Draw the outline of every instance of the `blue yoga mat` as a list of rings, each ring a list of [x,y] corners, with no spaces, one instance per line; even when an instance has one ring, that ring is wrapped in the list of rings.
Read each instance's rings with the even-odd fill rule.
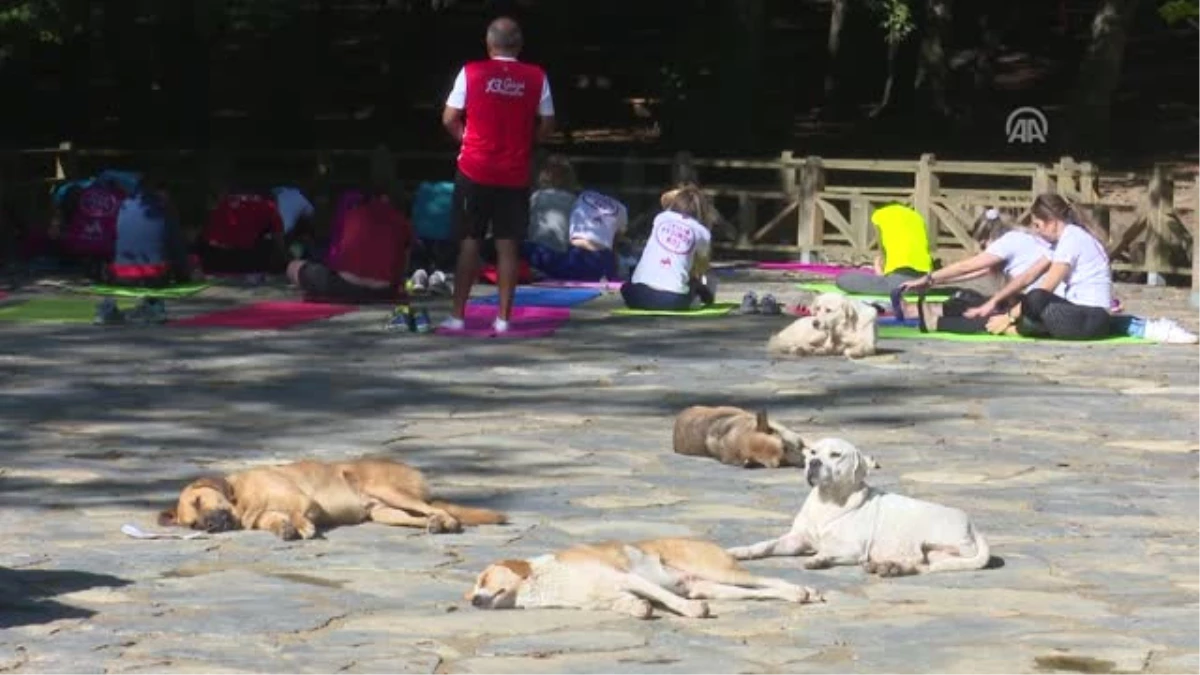
[[[912,319],[899,319],[895,317],[879,317],[876,322],[878,326],[898,326],[919,327],[919,320],[914,318]]]
[[[561,307],[569,307],[583,303],[602,295],[601,291],[593,289],[525,287],[517,288],[514,299],[514,306]],[[495,294],[471,300],[472,304],[485,305],[496,305],[499,301],[499,294]]]

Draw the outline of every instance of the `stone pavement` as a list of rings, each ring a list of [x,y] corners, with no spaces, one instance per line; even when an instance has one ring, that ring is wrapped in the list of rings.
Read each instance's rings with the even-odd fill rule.
[[[210,330],[0,324],[0,672],[1052,672],[1198,672],[1197,351],[1194,347],[973,344],[884,340],[885,353],[859,362],[830,358],[771,362],[764,353],[766,337],[788,319],[768,316],[680,321],[607,317],[608,298],[587,304],[553,339],[525,342],[467,341],[380,332],[384,310],[364,311],[276,334]],[[1004,565],[980,572],[879,580],[852,568],[806,573],[793,558],[748,563],[751,569],[821,588],[829,602],[801,607],[775,602],[712,603],[716,619],[638,621],[614,614],[558,610],[482,613],[462,601],[477,571],[494,558],[532,556],[582,540],[697,534],[734,546],[783,532],[808,490],[798,471],[744,471],[670,453],[672,415],[697,402],[764,407],[808,437],[843,436],[874,454],[883,464],[871,480],[879,486],[966,509],[987,536]],[[156,531],[155,516],[193,476],[306,457],[335,458],[380,452],[421,467],[443,496],[508,511],[514,523],[440,536],[370,524],[331,531],[324,540],[282,542],[265,533],[231,533],[196,541],[136,541],[117,531],[125,522]],[[1174,315],[1197,327],[1185,290],[1120,288],[1130,311]],[[274,291],[215,290],[170,308],[178,314]],[[726,282],[722,299],[736,299],[749,287],[795,297],[775,275]]]

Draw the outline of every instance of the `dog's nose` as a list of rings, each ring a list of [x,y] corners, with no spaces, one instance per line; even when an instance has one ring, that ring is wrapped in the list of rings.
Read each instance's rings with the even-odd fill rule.
[[[472,606],[479,608],[486,607],[488,600],[487,596],[481,594],[477,594],[472,597],[471,602]]]
[[[820,459],[814,457],[808,460],[807,465],[810,472],[814,471],[818,469],[823,465]]]

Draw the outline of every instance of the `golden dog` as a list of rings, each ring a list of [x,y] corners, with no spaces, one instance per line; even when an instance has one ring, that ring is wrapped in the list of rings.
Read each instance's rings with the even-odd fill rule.
[[[786,466],[801,468],[805,466],[804,443],[798,434],[783,426],[769,420],[765,411],[756,414],[736,407],[717,407],[693,406],[682,411],[676,418],[673,436],[674,452],[685,455],[714,457],[725,464],[744,467],[760,466],[767,468]]]
[[[430,500],[429,490],[421,473],[412,467],[390,460],[365,458],[346,462],[329,463],[314,461],[303,461],[279,466],[255,468],[221,477],[202,478],[183,488],[176,507],[160,513],[159,524],[177,525],[210,532],[244,529],[267,530],[286,540],[312,538],[320,528],[371,521],[394,526],[422,527],[431,533],[460,532],[463,525],[502,524],[508,519],[501,513]]]
[[[817,591],[779,579],[756,576],[743,569],[732,556],[715,543],[699,539],[665,538],[627,544],[613,541],[581,545],[528,560],[506,560],[493,563],[479,575],[473,588],[466,596],[473,606],[484,609],[533,608],[542,607],[616,611],[646,620],[653,615],[653,605],[658,604],[686,617],[701,618],[709,616],[709,607],[702,599],[778,599],[800,604],[823,600]]]

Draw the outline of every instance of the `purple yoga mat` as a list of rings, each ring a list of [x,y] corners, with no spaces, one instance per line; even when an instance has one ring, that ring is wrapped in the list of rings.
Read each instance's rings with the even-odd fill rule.
[[[532,284],[534,286],[554,288],[577,288],[603,290],[619,290],[624,282],[618,281],[609,281],[605,282],[593,281],[543,280]]]
[[[461,330],[450,330],[440,327],[434,332],[438,335],[469,338],[532,338],[549,336],[564,324],[570,316],[570,309],[557,307],[538,307],[518,306],[512,308],[509,331],[496,335],[491,326],[497,315],[497,307],[490,305],[470,305],[466,307],[465,321],[466,327]]]
[[[871,268],[857,268],[843,265],[812,263],[790,262],[762,262],[757,265],[757,269],[763,270],[804,272],[832,277],[847,271],[862,270]]]

